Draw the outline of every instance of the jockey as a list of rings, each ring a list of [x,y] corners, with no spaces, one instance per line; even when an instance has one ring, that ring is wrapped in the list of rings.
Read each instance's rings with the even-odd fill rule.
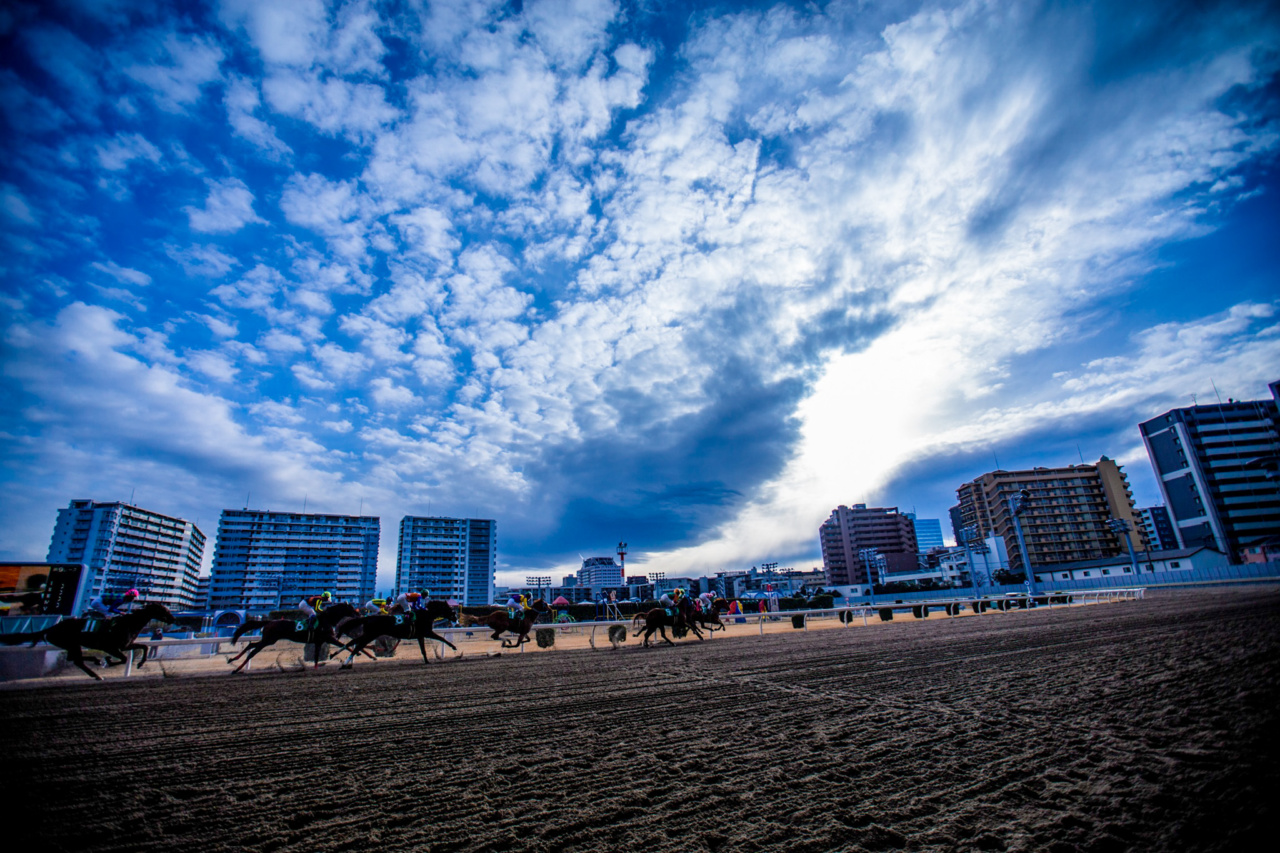
[[[430,591],[424,588],[420,591],[418,599],[412,603],[412,609],[417,610],[425,610],[430,600]]]
[[[420,592],[402,592],[397,597],[395,601],[395,605],[399,606],[404,613],[408,613],[412,610],[417,608],[417,603],[422,597]]]
[[[86,615],[93,618],[107,619],[114,615],[119,615],[129,612],[133,602],[139,595],[137,588],[131,588],[120,596],[110,596],[103,594],[92,599]]]
[[[701,604],[701,608],[703,612],[710,612],[712,608],[714,600],[714,594],[709,590],[699,594],[698,600]]]
[[[506,604],[509,618],[514,620],[523,618],[524,611],[527,605],[527,597],[512,591]]]
[[[372,598],[365,603],[364,608],[365,612],[370,615],[385,615],[387,611],[387,603],[385,599],[377,598]]]
[[[307,618],[309,626],[313,627],[318,624],[318,613],[323,611],[328,606],[333,596],[327,590],[318,595],[306,596],[298,603],[297,608],[302,611]]]

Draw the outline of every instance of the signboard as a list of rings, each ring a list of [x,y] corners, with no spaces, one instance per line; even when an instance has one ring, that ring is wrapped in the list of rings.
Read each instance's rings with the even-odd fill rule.
[[[45,589],[44,610],[45,614],[75,615],[75,609],[85,575],[84,567],[79,564],[63,564],[49,567],[48,582]]]
[[[77,564],[21,563],[0,563],[0,602],[7,606],[7,612],[11,615],[33,615],[39,613],[69,615],[73,612],[83,573],[83,567]]]

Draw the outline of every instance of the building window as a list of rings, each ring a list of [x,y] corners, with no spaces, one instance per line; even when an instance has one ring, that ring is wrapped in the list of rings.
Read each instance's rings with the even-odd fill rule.
[[[1180,562],[1178,561],[1173,561],[1169,564],[1171,568],[1180,568]]]
[[[1090,572],[1088,571],[1084,571],[1082,576],[1084,577],[1088,577],[1090,576]]]

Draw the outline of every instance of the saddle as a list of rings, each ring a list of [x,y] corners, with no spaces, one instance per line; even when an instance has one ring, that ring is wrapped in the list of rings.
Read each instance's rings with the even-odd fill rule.
[[[411,637],[413,636],[416,621],[411,614],[395,614],[393,617],[395,625],[398,627],[406,625],[409,627],[409,632]]]
[[[671,607],[663,608],[668,618],[674,620],[676,617],[678,612],[676,608]]]

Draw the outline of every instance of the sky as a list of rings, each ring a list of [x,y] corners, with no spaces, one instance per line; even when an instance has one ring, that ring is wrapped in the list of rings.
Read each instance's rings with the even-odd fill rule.
[[[818,528],[837,504],[894,506],[945,522],[958,485],[993,469],[1120,460],[1141,506],[1160,502],[1136,424],[1192,400],[1261,399],[1280,372],[1279,18],[1273,3],[799,2],[720,3],[571,0],[513,3],[46,0],[0,6],[0,281],[0,559],[44,560],[58,509],[73,499],[120,500],[196,522],[212,541],[223,508],[362,513],[382,518],[379,589],[393,583],[397,527],[405,514],[496,518],[499,586],[535,573],[559,577],[626,540],[628,572],[696,576],[771,562],[803,569],[821,565]]]

